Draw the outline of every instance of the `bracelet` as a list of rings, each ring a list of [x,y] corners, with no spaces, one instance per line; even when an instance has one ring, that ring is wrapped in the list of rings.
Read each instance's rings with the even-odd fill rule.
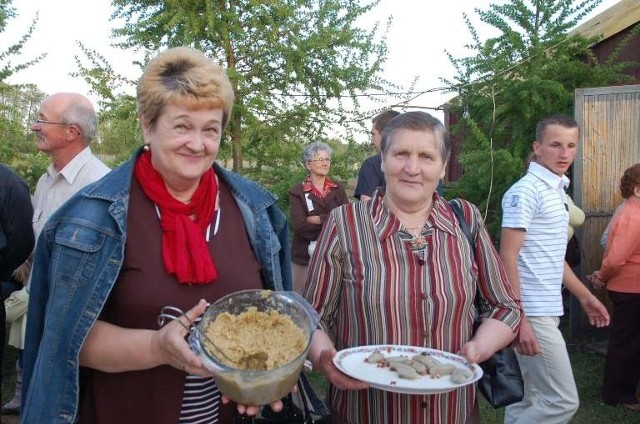
[[[303,371],[306,373],[310,373],[313,369],[313,365],[311,361],[307,359],[305,359],[303,363]]]

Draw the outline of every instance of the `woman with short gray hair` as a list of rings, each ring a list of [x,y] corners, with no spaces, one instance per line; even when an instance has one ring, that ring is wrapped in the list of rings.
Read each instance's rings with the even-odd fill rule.
[[[298,293],[302,293],[306,281],[308,264],[323,224],[330,210],[334,208],[349,202],[347,195],[342,185],[331,180],[328,176],[331,164],[332,147],[324,143],[315,142],[305,146],[301,157],[302,163],[307,169],[309,173],[303,182],[292,187],[289,193],[290,213],[293,230],[292,255],[293,289]]]

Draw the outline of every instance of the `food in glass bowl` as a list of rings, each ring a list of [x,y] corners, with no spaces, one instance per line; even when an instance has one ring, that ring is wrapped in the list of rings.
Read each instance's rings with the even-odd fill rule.
[[[214,378],[222,394],[239,403],[247,405],[261,405],[271,403],[287,395],[296,383],[309,348],[312,335],[319,322],[319,316],[301,296],[293,292],[276,292],[265,290],[246,290],[230,294],[213,303],[207,310],[197,328],[190,336],[191,347],[202,359],[204,364],[214,373]]]

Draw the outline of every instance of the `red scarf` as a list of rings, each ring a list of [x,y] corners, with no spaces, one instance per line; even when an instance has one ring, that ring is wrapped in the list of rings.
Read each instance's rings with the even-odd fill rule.
[[[217,184],[213,167],[202,176],[198,187],[189,204],[176,200],[168,191],[161,175],[151,164],[151,152],[144,152],[139,157],[136,163],[134,173],[146,196],[155,203],[160,212],[160,224],[162,231],[162,255],[164,264],[168,273],[176,276],[180,283],[206,284],[214,281],[218,275],[205,238],[205,232],[211,224],[215,210],[215,201],[217,197]]]

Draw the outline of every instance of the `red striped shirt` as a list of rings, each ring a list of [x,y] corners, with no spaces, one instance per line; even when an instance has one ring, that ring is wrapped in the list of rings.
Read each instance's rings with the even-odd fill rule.
[[[472,336],[474,313],[473,303],[477,285],[491,307],[490,317],[501,320],[515,330],[519,324],[520,306],[514,299],[502,264],[476,207],[465,201],[460,202],[477,238],[474,261],[472,247],[462,232],[447,201],[435,194],[433,207],[422,233],[425,239],[424,248],[416,250],[411,245],[400,221],[388,209],[382,199],[382,192],[370,201],[353,203],[334,209],[325,223],[317,244],[317,253],[310,264],[306,296],[322,316],[322,325],[334,336],[337,350],[356,346],[378,344],[394,344],[422,346],[456,353]],[[386,423],[463,423],[472,409],[476,388],[472,385],[445,394],[431,395],[404,395],[373,389],[358,391],[340,391],[331,386],[328,400],[332,408],[348,423],[375,423],[384,418]]]

